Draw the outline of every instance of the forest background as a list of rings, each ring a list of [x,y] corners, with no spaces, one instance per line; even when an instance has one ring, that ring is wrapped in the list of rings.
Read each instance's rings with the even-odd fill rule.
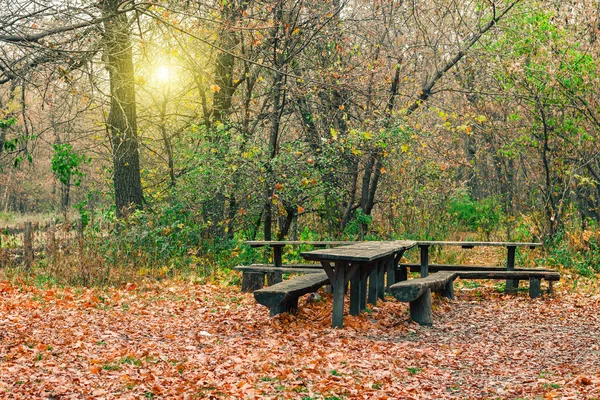
[[[107,284],[137,277],[164,277],[188,272],[203,279],[216,274],[235,280],[227,268],[256,259],[256,253],[240,244],[245,239],[452,239],[544,241],[547,253],[530,263],[570,268],[588,277],[600,272],[600,108],[598,92],[600,85],[600,4],[595,1],[480,0],[468,1],[339,0],[323,1],[170,1],[72,0],[56,2],[1,0],[0,17],[0,208],[5,225],[19,223],[26,215],[68,222],[80,217],[85,227],[85,269],[80,259],[57,269],[41,258],[36,269],[46,280]]]

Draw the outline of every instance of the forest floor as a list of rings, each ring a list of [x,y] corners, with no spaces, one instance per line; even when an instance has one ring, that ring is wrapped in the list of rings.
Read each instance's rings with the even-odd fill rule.
[[[600,292],[593,282],[575,287],[574,277],[564,273],[554,295],[531,300],[525,292],[510,296],[499,293],[497,282],[457,282],[456,301],[434,298],[434,326],[424,328],[409,322],[407,304],[389,300],[356,317],[346,316],[344,329],[331,329],[331,297],[316,302],[301,298],[299,314],[270,317],[266,308],[255,303],[252,295],[240,293],[239,287],[195,284],[176,280],[141,285],[129,284],[121,289],[43,288],[0,281],[0,399],[162,398],[425,399],[600,399]]]

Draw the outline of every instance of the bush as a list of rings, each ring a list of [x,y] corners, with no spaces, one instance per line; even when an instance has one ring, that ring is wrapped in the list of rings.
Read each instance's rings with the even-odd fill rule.
[[[485,234],[487,240],[489,240],[491,233],[498,229],[503,216],[500,203],[496,197],[489,197],[479,200],[474,200],[469,193],[463,191],[450,198],[446,211],[450,218],[451,223],[456,227],[479,232]]]

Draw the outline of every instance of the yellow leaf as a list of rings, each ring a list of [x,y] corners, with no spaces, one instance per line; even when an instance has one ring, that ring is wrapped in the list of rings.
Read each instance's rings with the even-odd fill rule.
[[[331,129],[330,127],[330,133],[333,139],[336,140],[337,140],[338,136],[338,134],[336,130],[332,127]]]

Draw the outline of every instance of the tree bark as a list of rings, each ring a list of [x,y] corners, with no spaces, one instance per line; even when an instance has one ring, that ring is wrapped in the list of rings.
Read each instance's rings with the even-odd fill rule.
[[[111,140],[113,156],[113,176],[117,216],[123,216],[126,210],[131,208],[138,209],[143,206],[143,196],[141,183],[139,159],[134,73],[132,54],[132,46],[130,37],[128,17],[124,12],[109,19],[104,22],[105,45],[104,54],[110,78],[110,109],[107,124]],[[119,0],[104,0],[103,5],[103,14],[108,15],[113,15],[118,11],[120,4]]]

